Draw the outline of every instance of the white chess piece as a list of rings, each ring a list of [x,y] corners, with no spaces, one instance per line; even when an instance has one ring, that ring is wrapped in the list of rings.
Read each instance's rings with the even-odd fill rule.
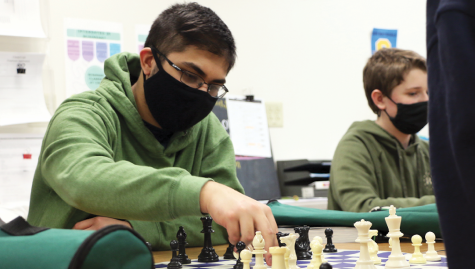
[[[292,233],[291,232],[288,236],[282,237],[280,239],[282,243],[285,243],[290,252],[288,260],[289,269],[299,269],[301,268],[297,266],[297,258],[295,250],[295,243],[297,238],[296,234]]]
[[[368,244],[369,252],[371,260],[373,260],[374,264],[381,264],[381,258],[378,257],[377,254],[379,250],[379,247],[377,243],[373,240],[371,240]],[[370,238],[371,238],[378,235],[378,230],[369,230],[369,234]]]
[[[310,246],[313,254],[311,262],[308,264],[307,269],[319,269],[319,268],[322,263],[322,259],[321,259],[323,251],[323,244],[322,244],[317,240],[312,240]]]
[[[411,237],[411,240],[415,249],[413,254],[409,261],[409,263],[416,264],[423,264],[427,263],[426,259],[423,256],[420,250],[420,246],[422,246],[422,237],[419,235],[415,235]]]
[[[403,233],[400,232],[400,227],[402,218],[396,215],[396,209],[392,204],[389,210],[390,216],[386,217],[385,220],[389,229],[389,233],[386,235],[391,238],[390,240],[392,248],[391,254],[385,264],[385,268],[409,268],[410,265],[402,253],[399,238],[403,236]]]
[[[250,269],[250,264],[252,257],[252,253],[248,249],[244,249],[243,251],[242,249],[240,256],[241,254],[241,261],[243,264],[243,269]]]
[[[251,254],[255,254],[255,264],[253,268],[254,269],[267,269],[267,267],[264,263],[264,260],[263,255],[268,252],[264,250],[265,245],[265,241],[260,231],[256,231],[256,234],[252,242],[254,249]]]
[[[324,245],[323,242],[323,241],[322,237],[318,236],[316,236],[312,239],[314,240],[318,240],[320,243],[320,244]],[[322,251],[321,260],[322,258],[322,263],[328,263],[328,262],[325,258],[323,254],[323,253]]]
[[[368,243],[372,241],[369,236],[369,230],[372,224],[372,223],[363,219],[353,224],[358,229],[358,238],[354,241],[360,243],[360,254],[359,258],[356,263],[355,269],[376,269],[373,261],[371,260],[368,247]]]
[[[286,246],[284,247],[287,248],[286,253],[284,255],[284,260],[285,268],[288,269],[289,269],[289,258],[291,253],[290,249]]]
[[[287,248],[285,247],[270,247],[269,250],[272,256],[272,269],[285,269],[285,265],[284,256],[287,250]]]
[[[441,258],[435,250],[434,246],[435,242],[435,234],[432,232],[427,232],[425,236],[426,242],[428,245],[428,250],[425,255],[425,259],[428,261],[440,261],[441,259]]]

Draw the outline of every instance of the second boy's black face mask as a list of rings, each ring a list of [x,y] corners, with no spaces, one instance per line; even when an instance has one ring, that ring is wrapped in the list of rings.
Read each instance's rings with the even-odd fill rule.
[[[395,103],[390,97],[389,99],[397,105],[397,113],[395,117],[390,117],[388,113],[384,110],[393,124],[397,129],[403,133],[408,134],[414,134],[418,132],[427,124],[428,112],[428,101],[409,104]]]
[[[397,105],[397,113],[395,118],[389,116],[388,112],[384,111],[396,128],[403,133],[408,134],[414,134],[420,131],[427,123],[427,101],[411,104],[403,104],[394,102],[391,98],[388,99]]]
[[[217,100],[208,93],[188,86],[173,77],[165,71],[163,69],[157,55],[153,52],[154,57],[159,71],[148,79],[145,79],[145,74],[143,74],[144,78],[144,93],[146,102],[151,113],[154,118],[163,129],[174,132],[183,131],[192,127],[206,117],[212,110]]]

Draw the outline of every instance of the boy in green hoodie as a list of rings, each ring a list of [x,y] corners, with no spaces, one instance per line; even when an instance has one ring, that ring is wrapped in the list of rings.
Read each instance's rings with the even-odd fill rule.
[[[428,88],[426,62],[424,58],[414,52],[392,48],[379,50],[369,59],[363,71],[363,82],[368,103],[373,112],[378,115],[376,121],[354,122],[340,141],[334,154],[330,176],[330,186],[328,200],[328,209],[358,212],[367,212],[376,207],[388,206],[393,205],[397,207],[409,207],[435,203],[432,186],[429,162],[429,147],[427,142],[420,140],[416,134],[427,124]]]
[[[226,95],[225,78],[235,62],[235,44],[231,32],[213,11],[196,3],[174,5],[161,13],[152,26],[143,50],[137,55],[129,53],[115,54],[104,63],[105,76],[98,89],[73,96],[62,103],[50,121],[44,140],[33,182],[28,221],[34,225],[49,227],[94,230],[113,224],[127,225],[138,231],[156,249],[169,249],[170,240],[175,239],[179,226],[185,226],[189,246],[203,246],[201,215],[210,214],[218,225],[214,225],[213,244],[224,244],[228,240],[234,244],[240,240],[250,244],[256,230],[261,231],[266,241],[266,248],[276,245],[277,226],[270,208],[244,195],[236,174],[233,146],[229,137],[217,118],[211,111],[217,99]]]

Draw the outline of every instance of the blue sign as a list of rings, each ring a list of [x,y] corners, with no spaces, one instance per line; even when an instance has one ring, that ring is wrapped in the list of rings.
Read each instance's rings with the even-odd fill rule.
[[[372,34],[371,42],[371,46],[372,54],[373,54],[378,50],[384,48],[395,48],[397,44],[397,30],[380,29],[374,28]]]

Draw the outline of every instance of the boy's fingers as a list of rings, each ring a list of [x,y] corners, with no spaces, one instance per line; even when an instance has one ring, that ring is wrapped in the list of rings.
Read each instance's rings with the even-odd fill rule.
[[[94,222],[94,218],[90,218],[92,219],[88,219],[78,222],[74,225],[73,229],[80,230],[84,230],[92,226]]]

